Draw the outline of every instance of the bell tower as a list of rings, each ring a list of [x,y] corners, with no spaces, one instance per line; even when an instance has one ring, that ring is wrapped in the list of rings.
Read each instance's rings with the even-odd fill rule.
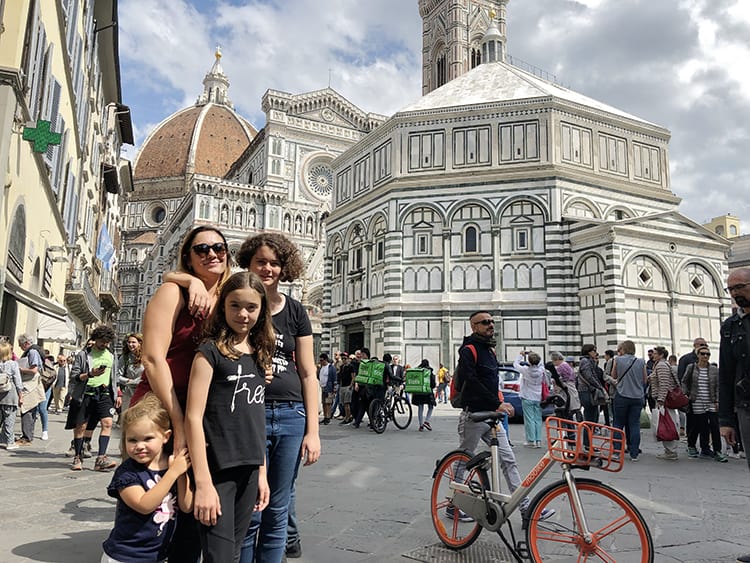
[[[420,14],[423,24],[423,78],[422,95],[426,94],[470,70],[482,62],[482,40],[488,28],[494,22],[502,35],[504,46],[506,14],[508,0],[418,0]]]

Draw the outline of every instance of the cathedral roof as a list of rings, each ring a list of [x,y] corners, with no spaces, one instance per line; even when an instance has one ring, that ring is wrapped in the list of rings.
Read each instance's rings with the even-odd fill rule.
[[[651,123],[613,107],[543,79],[505,62],[494,62],[480,65],[427,94],[415,102],[402,109],[399,113],[440,109],[453,107],[512,101],[529,100],[536,98],[554,98],[653,126]]]
[[[184,176],[188,174],[197,174],[220,177],[224,176],[238,157],[243,153],[257,133],[256,129],[246,120],[235,112],[227,93],[229,82],[220,64],[221,52],[217,47],[214,64],[203,80],[204,90],[195,105],[178,111],[165,119],[150,133],[139,152],[135,163],[134,180],[140,180]]]

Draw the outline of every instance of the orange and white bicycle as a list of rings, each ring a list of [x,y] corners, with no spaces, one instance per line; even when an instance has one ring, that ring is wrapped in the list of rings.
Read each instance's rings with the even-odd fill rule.
[[[462,549],[472,544],[484,528],[498,533],[503,542],[517,561],[572,562],[601,561],[612,563],[649,563],[654,561],[654,548],[650,531],[641,513],[622,493],[599,481],[575,476],[573,470],[595,468],[615,472],[622,470],[625,436],[622,430],[589,422],[576,422],[551,416],[546,422],[548,451],[531,470],[514,493],[509,496],[500,492],[501,468],[498,453],[497,428],[502,413],[488,411],[468,414],[474,422],[488,422],[493,430],[490,450],[473,455],[461,450],[453,450],[436,463],[431,494],[431,514],[433,525],[442,543],[452,549]],[[556,463],[562,468],[562,478],[543,488],[521,512],[526,541],[516,541],[509,517]],[[502,530],[505,524],[511,537],[507,539]]]

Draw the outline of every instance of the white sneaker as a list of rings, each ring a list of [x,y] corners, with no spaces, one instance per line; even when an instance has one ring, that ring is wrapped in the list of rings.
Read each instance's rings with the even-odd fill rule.
[[[6,448],[8,451],[15,450],[19,449],[19,446],[14,443],[11,443],[7,445]]]
[[[43,430],[41,439],[43,440],[47,440],[49,439],[47,431],[44,431]]]

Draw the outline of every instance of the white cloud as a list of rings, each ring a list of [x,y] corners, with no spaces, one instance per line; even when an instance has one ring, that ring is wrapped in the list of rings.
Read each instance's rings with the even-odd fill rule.
[[[750,28],[750,6],[746,0],[663,0],[633,3],[619,0],[521,0],[508,4],[509,53],[523,60],[556,73],[563,84],[594,98],[669,128],[673,134],[670,147],[672,191],[684,199],[680,210],[698,222],[730,211],[741,216],[744,232],[750,232],[750,210],[737,195],[746,191],[749,172],[750,135],[745,117],[750,110],[750,52],[746,33]],[[259,99],[268,88],[296,93],[325,88],[331,79],[331,86],[365,111],[390,114],[421,96],[421,24],[416,0],[382,0],[363,2],[352,0],[286,0],[282,2],[207,0],[156,2],[149,0],[120,0],[120,40],[125,102],[133,106],[135,122],[156,123],[171,113],[194,102],[202,89],[201,80],[212,64],[215,44],[223,46],[222,64],[231,81],[230,94],[238,110],[258,127],[263,126]],[[139,142],[149,126],[137,128]]]

